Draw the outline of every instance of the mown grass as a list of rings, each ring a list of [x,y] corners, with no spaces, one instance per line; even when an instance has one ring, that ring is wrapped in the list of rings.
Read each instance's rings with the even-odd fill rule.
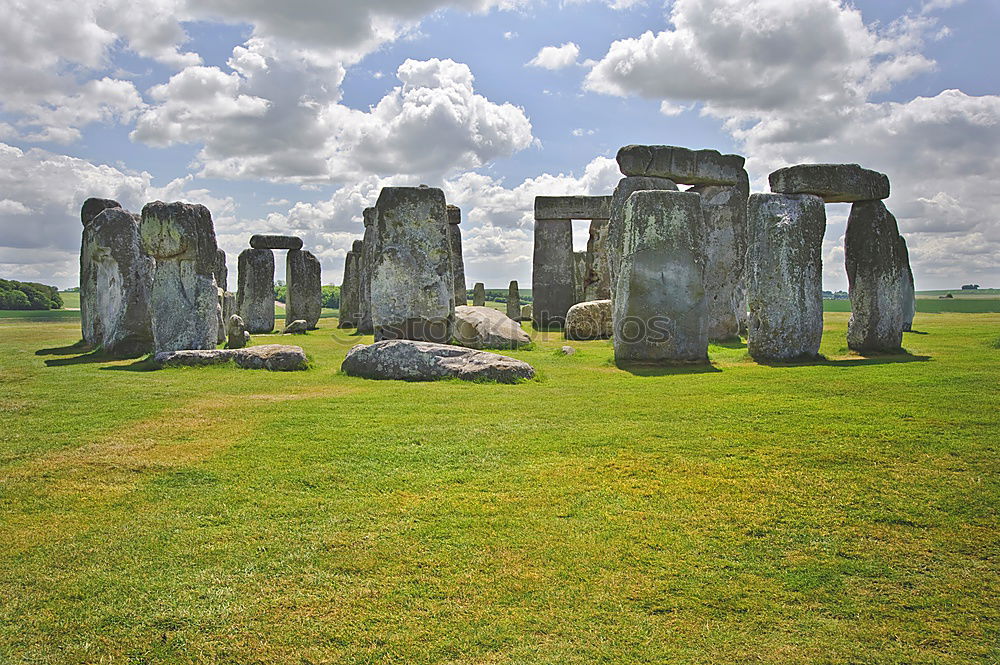
[[[328,319],[321,330],[294,339],[312,356],[313,370],[288,375],[220,368],[150,372],[135,364],[80,354],[75,324],[4,321],[0,332],[0,663],[995,663],[1000,657],[1000,521],[998,517],[998,315],[920,314],[904,342],[911,355],[858,358],[843,348],[847,314],[827,314],[826,361],[792,366],[755,365],[740,344],[711,347],[712,367],[625,372],[613,366],[609,342],[573,342],[579,353],[561,357],[559,335],[537,336],[535,350],[513,353],[537,366],[539,379],[520,385],[372,382],[340,375],[341,357],[360,337],[336,332]],[[282,339],[257,335],[255,344]]]
[[[929,314],[940,313],[1000,313],[1000,298],[973,298],[938,299],[916,298],[916,312]],[[851,312],[851,304],[849,300],[824,300],[824,312]]]

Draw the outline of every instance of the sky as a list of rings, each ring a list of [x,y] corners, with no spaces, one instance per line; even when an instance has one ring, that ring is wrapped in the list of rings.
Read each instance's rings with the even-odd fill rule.
[[[322,262],[325,284],[340,284],[345,253],[363,232],[362,209],[373,204],[382,186],[426,184],[443,188],[449,202],[461,207],[467,281],[502,289],[512,278],[530,286],[534,196],[611,193],[621,176],[614,160],[618,147],[637,142],[745,154],[753,191],[767,191],[767,174],[784,165],[813,162],[855,162],[888,174],[893,192],[887,202],[908,241],[917,289],[954,288],[967,283],[1000,288],[1000,47],[994,35],[1000,19],[997,0],[366,0],[82,0],[39,3],[0,0],[0,277],[71,287],[78,283],[79,209],[86,197],[114,198],[136,213],[151,200],[199,202],[209,207],[232,273],[252,233],[297,234]],[[827,289],[846,289],[843,238],[849,205],[828,205],[823,280]],[[586,223],[579,222],[574,240],[584,249]]]

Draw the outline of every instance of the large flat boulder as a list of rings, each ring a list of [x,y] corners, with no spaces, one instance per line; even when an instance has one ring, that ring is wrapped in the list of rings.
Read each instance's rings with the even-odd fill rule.
[[[567,314],[564,332],[565,338],[569,340],[583,340],[606,339],[611,338],[613,329],[612,318],[612,301],[607,299],[577,303],[571,307]]]
[[[812,194],[820,197],[827,203],[852,202],[886,199],[890,194],[889,178],[884,174],[864,168],[857,164],[804,164],[779,169],[769,175],[771,192],[785,194]]]
[[[385,340],[369,345],[358,345],[349,351],[342,365],[342,369],[347,375],[371,379],[388,379],[412,381],[427,381],[452,378],[473,381],[513,383],[534,377],[534,369],[523,361],[493,353],[449,345],[406,340]]]
[[[274,371],[294,371],[307,369],[307,359],[301,347],[275,344],[249,347],[237,349],[185,350],[157,353],[154,357],[154,362],[162,368],[211,366],[232,363],[243,369],[264,369]]]
[[[723,154],[715,150],[693,150],[683,147],[659,145],[629,145],[620,149],[617,155],[617,159],[621,172],[627,176],[642,176],[668,179],[676,183],[692,185],[739,185],[744,167],[745,157],[733,154]]]
[[[455,340],[462,346],[478,349],[515,349],[530,343],[530,338],[517,322],[498,310],[487,307],[461,305],[455,309]]]

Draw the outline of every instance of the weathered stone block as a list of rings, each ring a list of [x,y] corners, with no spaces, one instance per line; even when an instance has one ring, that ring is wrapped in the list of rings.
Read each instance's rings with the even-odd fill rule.
[[[217,286],[224,291],[228,291],[228,278],[227,255],[221,248],[217,252],[216,263],[214,271],[213,270]]]
[[[481,307],[485,306],[486,298],[484,283],[479,282],[474,285],[472,302],[474,307]]]
[[[320,262],[312,253],[304,250],[289,250],[286,259],[286,299],[285,322],[300,320],[305,320],[309,330],[316,329],[321,314],[323,298],[322,285],[322,271]]]
[[[604,220],[609,219],[611,196],[581,196],[539,196],[535,198],[534,207],[535,219]]]
[[[454,282],[454,297],[456,306],[464,306],[467,302],[467,289],[465,275],[461,231],[460,227],[461,219],[461,211],[457,206],[447,205],[449,226],[448,233],[452,264],[452,270]]]
[[[121,208],[121,204],[116,201],[108,199],[88,198],[81,207],[81,221],[84,228],[82,233],[80,263],[80,293],[81,331],[83,340],[88,346],[95,347],[100,346],[101,342],[95,329],[99,326],[97,322],[98,312],[94,307],[94,303],[97,296],[96,289],[96,274],[91,267],[92,252],[88,251],[87,247],[92,245],[90,226],[94,218],[106,209]]]
[[[730,154],[722,154],[715,150],[693,150],[681,147],[658,145],[629,145],[620,149],[617,155],[617,159],[621,172],[627,176],[643,176],[669,179],[674,182],[691,185],[739,185],[745,162],[744,156]]]
[[[506,307],[507,317],[512,320],[517,321],[520,319],[520,295],[518,283],[516,280],[512,280],[509,285]]]
[[[373,379],[390,379],[412,381],[428,381],[451,378],[457,378],[462,380],[504,383],[514,383],[534,377],[534,369],[523,361],[493,353],[450,345],[406,340],[384,340],[371,345],[358,345],[349,351],[342,365],[342,371],[351,376]]]
[[[572,229],[572,221],[567,219],[537,219],[534,228],[534,239],[532,285],[534,320],[535,324],[542,327],[562,324],[569,309],[576,302]]]
[[[489,307],[467,306],[458,306],[455,315],[455,340],[458,345],[479,349],[515,349],[531,343],[530,338],[518,323],[497,310]]]
[[[898,257],[901,262],[901,282],[900,286],[902,314],[902,328],[904,332],[911,332],[913,320],[915,316],[915,290],[913,273],[909,260],[908,248],[904,237],[900,235],[898,239]]]
[[[605,254],[608,267],[608,278],[611,291],[610,297],[614,299],[613,291],[616,283],[616,277],[622,253],[623,220],[624,206],[630,196],[637,191],[652,190],[677,191],[678,187],[673,181],[662,178],[631,176],[620,180],[612,196],[610,215],[608,226]]]
[[[226,349],[240,349],[246,347],[250,340],[250,334],[247,330],[243,320],[238,314],[233,314],[228,317],[227,332],[227,340]]]
[[[613,315],[615,360],[620,363],[640,362],[651,363],[708,362],[708,312],[704,281],[706,257],[704,227],[700,197],[695,192],[637,191],[629,197],[624,210],[623,251],[612,310]]]
[[[376,231],[374,223],[378,211],[374,207],[363,210],[365,228],[363,239],[363,255],[358,259],[359,297],[358,308],[360,313],[357,328],[357,332],[364,334],[372,334],[373,330],[371,302],[371,273],[375,255]]]
[[[780,169],[770,174],[769,181],[772,192],[787,194],[810,194],[820,196],[826,203],[868,201],[888,198],[890,191],[889,178],[884,174],[863,168],[857,164],[804,164]]]
[[[578,303],[571,307],[567,315],[564,332],[566,340],[584,340],[607,339],[612,336],[613,328],[612,303],[610,299],[591,301]]]
[[[256,234],[251,237],[250,242],[251,247],[255,249],[280,250],[297,250],[303,248],[303,242],[301,238],[290,236],[274,235]]]
[[[847,339],[849,348],[860,353],[898,352],[901,348],[904,325],[903,298],[903,286],[907,278],[900,253],[899,234],[896,220],[881,201],[866,201],[853,204],[845,233],[845,258],[852,312],[848,325]]]
[[[574,251],[574,304],[585,300],[585,291],[588,269],[588,257],[586,251]]]
[[[275,327],[275,317],[274,274],[275,264],[272,249],[245,249],[238,257],[238,277],[237,308],[249,331],[253,334],[272,333]]]
[[[303,350],[297,346],[275,344],[236,349],[188,350],[156,353],[153,361],[162,368],[211,366],[232,363],[242,369],[281,371],[298,371],[307,369],[307,359]]]
[[[340,291],[339,328],[356,328],[360,321],[360,301],[361,289],[359,273],[359,257],[352,249],[346,253],[344,273]]]
[[[747,256],[749,317],[748,336],[748,351],[758,361],[785,361],[814,357],[818,354],[823,330],[822,274],[822,246],[826,225],[825,207],[821,198],[813,195],[751,194],[748,204],[748,252]]]
[[[610,298],[610,281],[607,251],[609,224],[609,220],[593,220],[590,225],[586,254],[587,258],[586,273],[583,296],[585,301],[601,300]]]

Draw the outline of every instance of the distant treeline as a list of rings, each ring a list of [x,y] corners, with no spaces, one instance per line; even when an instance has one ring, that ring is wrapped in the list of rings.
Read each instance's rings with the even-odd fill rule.
[[[507,303],[508,289],[485,289],[486,300],[501,303]],[[519,296],[521,304],[531,303],[533,300],[530,290],[521,289]],[[470,288],[467,292],[467,299],[472,301],[474,291]]]
[[[339,309],[340,305],[340,286],[324,285],[322,288],[323,297],[322,302],[322,307],[332,309]],[[282,303],[286,303],[287,286],[282,282],[275,283],[275,300]]]
[[[35,283],[0,279],[0,310],[44,310],[59,309],[64,305],[56,287]]]

